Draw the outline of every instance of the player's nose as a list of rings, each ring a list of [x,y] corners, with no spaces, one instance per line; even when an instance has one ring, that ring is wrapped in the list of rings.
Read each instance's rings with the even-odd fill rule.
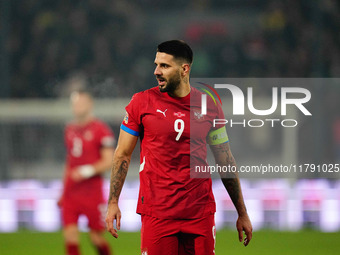
[[[154,71],[154,75],[158,76],[156,75],[162,75],[162,74],[159,67],[157,66],[156,66]]]

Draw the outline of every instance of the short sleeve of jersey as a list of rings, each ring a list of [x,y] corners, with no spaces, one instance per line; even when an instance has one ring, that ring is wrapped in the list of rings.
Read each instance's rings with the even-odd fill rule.
[[[98,137],[101,147],[114,147],[115,145],[115,138],[113,133],[109,127],[109,126],[104,123],[101,123],[100,128],[98,131],[99,135],[99,137]]]
[[[229,141],[229,140],[226,129],[225,124],[216,124],[216,125],[212,127],[208,134],[207,140],[208,144],[213,145],[221,144]],[[225,118],[221,105],[218,103],[216,103],[214,108],[215,110],[213,111],[215,116],[214,115],[214,119],[225,119]]]
[[[139,135],[141,131],[140,114],[140,106],[141,108],[140,102],[141,94],[142,92],[135,94],[132,98],[130,102],[126,107],[126,114],[121,125],[121,129],[132,135],[136,136],[140,136]]]
[[[215,110],[216,109],[214,113],[215,113],[215,115],[214,119],[225,119],[224,113],[220,104],[217,102],[215,106]],[[216,130],[220,128],[225,126],[225,124],[216,124],[216,126],[211,128],[213,129],[211,130]]]

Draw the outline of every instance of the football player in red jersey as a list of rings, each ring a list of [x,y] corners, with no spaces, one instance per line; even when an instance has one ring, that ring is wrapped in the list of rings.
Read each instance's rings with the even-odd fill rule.
[[[213,119],[225,119],[220,105],[214,106],[212,99],[207,102],[208,114],[204,116],[196,115],[201,103],[201,92],[189,85],[189,77],[193,56],[192,51],[188,45],[182,41],[174,40],[161,43],[158,47],[155,60],[155,68],[154,73],[158,82],[158,86],[134,95],[126,109],[126,115],[122,123],[117,147],[114,157],[111,173],[110,193],[106,221],[108,231],[117,239],[121,221],[121,214],[118,204],[119,197],[128,169],[132,153],[139,136],[141,141],[140,164],[140,187],[137,211],[142,216],[141,243],[141,254],[155,255],[176,254],[200,254],[209,255],[215,253],[216,230],[214,221],[215,203],[212,191],[212,182],[210,176],[198,176],[194,179],[191,174],[192,166],[199,165],[207,165],[206,158],[207,152],[206,146],[208,142],[215,158],[216,163],[222,166],[237,166],[230,150],[228,137],[224,125],[213,126]],[[246,210],[237,173],[221,174],[222,180],[238,212],[238,219],[236,224],[240,239],[247,247],[252,237],[252,226]],[[116,229],[113,225],[116,220]],[[245,231],[246,237],[242,238]]]
[[[66,162],[64,177],[64,186],[63,193],[58,203],[62,210],[63,232],[65,243],[66,254],[71,255],[76,255],[80,254],[79,245],[79,233],[77,225],[78,219],[80,215],[84,215],[88,218],[89,233],[90,239],[100,255],[107,255],[111,254],[109,245],[103,236],[105,226],[104,217],[106,208],[102,190],[102,179],[101,174],[110,168],[112,158],[114,151],[114,136],[108,125],[92,116],[93,100],[90,94],[85,91],[72,92],[71,99],[71,104],[75,120],[66,126],[65,131],[65,143],[67,151]]]

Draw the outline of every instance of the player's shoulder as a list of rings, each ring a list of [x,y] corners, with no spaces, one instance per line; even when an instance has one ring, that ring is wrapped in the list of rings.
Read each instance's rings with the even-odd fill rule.
[[[113,132],[111,128],[108,123],[107,123],[100,119],[96,118],[94,118],[88,126],[88,130],[94,134],[98,135],[100,137],[104,134],[112,136],[114,136]]]
[[[96,129],[101,128],[109,128],[109,125],[107,123],[100,119],[95,117],[87,124],[86,125],[85,127],[88,128]],[[79,128],[79,124],[78,124],[74,121],[69,121],[69,122],[65,124],[65,130],[68,131],[72,130],[77,129]]]
[[[202,94],[208,94],[204,92],[192,86],[191,85],[190,98],[192,104],[197,104],[197,103],[201,104],[202,98]],[[211,100],[210,96],[207,96],[207,101],[209,105]]]
[[[144,91],[146,93],[150,95],[158,95],[162,93],[160,92],[158,87],[156,86],[154,87],[153,87]]]
[[[159,89],[157,88],[159,87],[152,87],[152,88],[142,91],[139,92],[134,94],[133,97],[133,98],[136,97],[141,98],[147,96],[152,96],[159,95],[160,93]]]
[[[132,97],[130,102],[136,103],[140,101],[142,101],[144,102],[149,99],[160,95],[160,92],[158,88],[156,87],[152,87],[152,88],[142,91],[135,93]]]
[[[189,88],[191,88],[190,92],[192,96],[199,96],[203,94],[203,92],[196,88],[192,86]]]

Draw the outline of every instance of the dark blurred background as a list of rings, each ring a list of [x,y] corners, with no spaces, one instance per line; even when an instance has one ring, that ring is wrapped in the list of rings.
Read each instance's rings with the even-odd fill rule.
[[[2,0],[1,5],[1,47],[0,52],[2,57],[1,82],[1,98],[35,98],[58,97],[63,93],[65,80],[76,73],[84,74],[94,86],[97,96],[122,97],[130,97],[132,92],[147,89],[155,83],[152,75],[154,54],[158,43],[168,39],[179,38],[187,41],[194,48],[195,60],[192,76],[211,77],[338,77],[340,72],[340,1],[330,0],[320,1],[298,0],[279,1],[275,0],[223,0],[175,1],[148,0],[136,1],[80,0],[68,1],[36,0],[16,1]]]

